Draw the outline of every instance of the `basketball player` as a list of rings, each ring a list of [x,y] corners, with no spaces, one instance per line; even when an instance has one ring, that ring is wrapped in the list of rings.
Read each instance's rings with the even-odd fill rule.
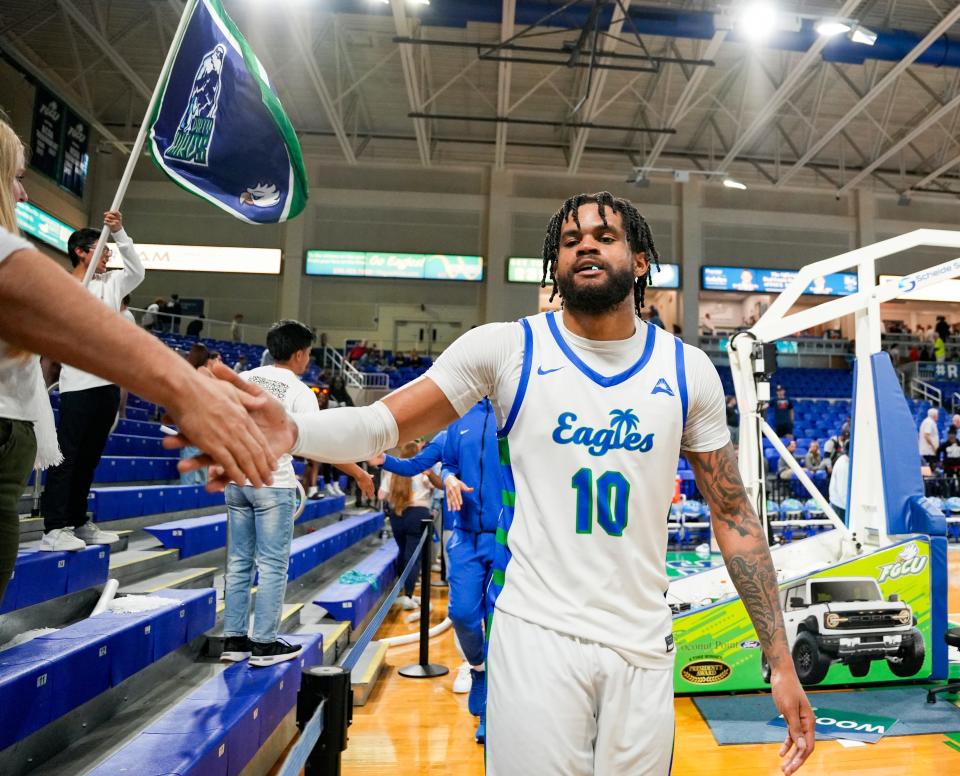
[[[761,526],[743,488],[725,421],[724,397],[718,374],[704,353],[638,318],[651,262],[659,259],[648,226],[632,204],[603,192],[569,198],[550,221],[543,248],[544,272],[563,301],[563,310],[509,323],[493,323],[473,329],[451,345],[424,376],[369,407],[331,410],[313,418],[286,418],[277,404],[253,413],[276,448],[319,460],[358,460],[448,424],[487,394],[497,414],[504,476],[504,517],[497,534],[500,553],[492,584],[498,594],[488,652],[487,774],[532,774],[668,774],[671,765],[674,729],[671,613],[664,599],[668,512],[679,455],[682,450],[711,509],[713,529],[732,579],[752,620],[772,672],[772,697],[789,726],[781,752],[784,774],[795,773],[814,749],[814,717],[795,672],[785,636],[775,572]],[[237,384],[232,371],[217,374]],[[204,465],[201,459],[180,466]]]

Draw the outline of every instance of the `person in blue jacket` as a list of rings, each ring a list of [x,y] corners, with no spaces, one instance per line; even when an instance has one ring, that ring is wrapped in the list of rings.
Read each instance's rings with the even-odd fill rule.
[[[453,534],[447,546],[450,565],[448,573],[449,589],[448,615],[453,623],[462,651],[471,668],[472,683],[468,703],[469,711],[480,718],[476,739],[481,743],[485,735],[486,684],[484,628],[488,613],[486,593],[492,573],[496,531],[501,508],[503,486],[496,433],[497,423],[490,400],[484,399],[447,428],[441,477],[446,490],[447,506],[453,516]]]

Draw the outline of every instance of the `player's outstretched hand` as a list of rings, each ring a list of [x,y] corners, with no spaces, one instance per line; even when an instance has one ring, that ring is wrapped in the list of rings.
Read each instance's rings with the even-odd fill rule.
[[[372,475],[361,469],[354,477],[358,487],[365,498],[372,501],[375,497],[374,481]]]
[[[214,378],[212,374],[204,370],[198,370],[185,389],[178,392],[174,404],[167,407],[168,418],[179,426],[179,436],[166,438],[163,443],[167,448],[181,448],[189,444],[204,450],[206,454],[196,459],[185,459],[178,464],[178,469],[184,473],[215,462],[221,469],[224,482],[248,480],[257,487],[272,482],[271,474],[276,465],[276,456],[267,437],[254,420],[252,413],[267,412],[266,396],[238,390],[232,383]]]
[[[815,717],[808,699],[798,679],[792,663],[788,662],[786,666],[773,670],[771,680],[773,700],[788,726],[788,733],[779,753],[783,761],[780,768],[786,776],[790,776],[799,769],[814,750],[815,742]]]
[[[473,492],[473,488],[466,485],[455,476],[451,474],[447,476],[444,482],[446,497],[447,509],[456,512],[461,510],[463,502],[462,492]]]

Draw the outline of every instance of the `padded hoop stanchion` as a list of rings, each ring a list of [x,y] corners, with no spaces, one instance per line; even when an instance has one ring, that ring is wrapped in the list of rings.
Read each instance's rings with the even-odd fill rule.
[[[431,591],[430,576],[431,561],[426,542],[421,541],[421,592],[420,647],[419,662],[399,669],[398,674],[410,678],[431,678],[445,675],[450,672],[446,666],[429,663],[429,639],[430,595]],[[423,535],[427,540],[432,536],[433,528],[433,518],[427,518],[421,521]]]

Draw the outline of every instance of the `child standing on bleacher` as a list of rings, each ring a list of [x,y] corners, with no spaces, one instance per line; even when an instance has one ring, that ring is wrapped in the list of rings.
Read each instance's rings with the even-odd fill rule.
[[[248,658],[251,666],[268,666],[294,658],[303,648],[277,638],[285,594],[296,503],[296,479],[291,455],[280,457],[271,487],[255,488],[248,484],[229,484],[225,491],[229,528],[225,579],[224,648],[220,660],[234,662]],[[310,328],[294,320],[282,320],[272,325],[267,335],[267,348],[275,363],[241,373],[243,379],[256,384],[279,401],[288,413],[320,412],[315,395],[299,378],[308,368],[315,337]],[[248,639],[250,598],[256,564],[259,577],[252,635]]]

